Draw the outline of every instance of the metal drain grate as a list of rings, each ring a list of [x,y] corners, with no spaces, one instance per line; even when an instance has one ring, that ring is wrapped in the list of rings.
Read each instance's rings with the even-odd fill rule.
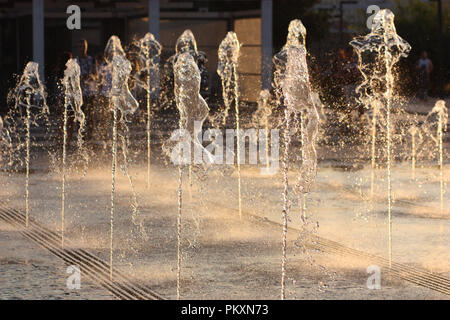
[[[104,261],[83,249],[66,249],[61,248],[61,240],[58,234],[49,230],[37,222],[30,219],[28,228],[25,227],[25,215],[17,210],[9,208],[4,202],[0,201],[0,219],[18,228],[21,233],[27,238],[45,248],[68,264],[76,265],[80,267],[81,272],[94,282],[98,284],[113,294],[116,298],[126,300],[164,300],[163,297],[148,287],[137,283],[124,273],[114,268],[113,269],[113,280],[110,279],[110,267],[108,263]],[[67,246],[70,247],[70,242],[66,242]]]

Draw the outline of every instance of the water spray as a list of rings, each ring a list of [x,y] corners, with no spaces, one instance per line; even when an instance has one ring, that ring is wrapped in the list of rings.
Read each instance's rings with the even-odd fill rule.
[[[200,129],[209,113],[209,108],[202,96],[200,94],[200,88],[201,78],[199,69],[192,55],[186,52],[179,55],[174,66],[174,89],[176,104],[179,114],[179,126],[180,134],[189,141],[189,147],[192,143],[196,149],[200,151],[200,155],[206,153],[196,133],[196,123],[200,123]],[[192,154],[187,158],[180,154],[181,150],[174,150],[178,166],[178,203],[177,226],[177,299],[180,299],[181,293],[182,248],[182,174],[183,166],[189,164],[191,167],[193,162]]]
[[[406,57],[411,49],[410,45],[397,34],[394,23],[394,14],[388,9],[382,9],[374,16],[371,33],[363,37],[357,37],[350,42],[357,52],[359,59],[359,68],[364,77],[364,81],[357,89],[361,96],[361,102],[371,104],[378,100],[384,106],[386,113],[386,129],[387,177],[388,209],[388,251],[390,266],[392,262],[392,194],[391,171],[392,162],[391,147],[391,115],[393,88],[394,81],[393,66],[398,62],[401,57]],[[369,63],[365,60],[369,58]],[[375,57],[371,56],[375,53]]]
[[[265,155],[266,167],[270,169],[270,158],[269,154],[270,150],[269,145],[269,133],[271,128],[270,123],[270,117],[272,114],[272,107],[269,102],[270,94],[269,90],[266,89],[261,91],[258,100],[258,107],[253,116],[252,120],[255,126],[260,126],[264,127],[265,131],[265,137],[264,135],[265,143]],[[259,156],[262,157],[262,155]]]
[[[229,110],[233,102],[235,106],[237,150],[237,164],[238,186],[238,205],[239,217],[242,218],[242,203],[241,180],[241,137],[239,111],[239,82],[237,69],[240,53],[240,49],[241,45],[238,40],[236,33],[229,31],[219,46],[218,55],[219,60],[217,72],[221,78],[222,84],[222,92],[225,106],[223,114],[223,120],[222,124],[225,125]]]
[[[290,25],[286,44],[278,54],[274,57],[275,71],[274,79],[275,91],[279,105],[284,106],[284,154],[282,162],[283,168],[283,206],[282,215],[283,221],[282,244],[281,285],[281,299],[285,299],[286,293],[287,233],[290,207],[288,194],[289,190],[288,172],[289,166],[289,151],[291,140],[291,134],[294,129],[292,119],[298,115],[302,116],[303,130],[303,140],[300,172],[294,187],[294,191],[302,196],[310,191],[311,186],[317,173],[317,156],[315,148],[315,143],[317,138],[319,118],[314,100],[310,82],[308,68],[306,59],[307,53],[305,45],[306,29],[300,20],[292,20]],[[306,220],[302,220],[305,224],[301,227],[306,230]]]
[[[38,64],[34,62],[29,62],[26,66],[17,86],[16,87],[13,93],[14,107],[8,117],[9,123],[15,123],[14,117],[21,114],[24,108],[26,113],[25,120],[25,128],[26,132],[25,145],[26,151],[25,160],[26,170],[25,193],[25,224],[28,228],[29,220],[29,214],[30,210],[29,201],[30,162],[31,134],[31,125],[36,124],[40,117],[46,117],[49,113],[48,107],[46,103],[46,94],[43,86],[40,80],[38,68],[39,68]],[[37,112],[32,114],[32,108],[37,108]],[[9,130],[17,130],[17,128],[10,127]]]
[[[433,108],[427,116],[423,125],[423,129],[426,135],[435,143],[438,150],[438,164],[439,168],[440,190],[440,209],[442,215],[444,211],[444,194],[445,190],[444,186],[443,169],[443,132],[447,130],[448,114],[448,110],[445,104],[445,100],[438,100]]]
[[[414,180],[416,179],[416,170],[417,154],[416,150],[417,146],[417,140],[416,142],[417,137],[421,138],[420,136],[421,134],[419,129],[414,125],[410,127],[409,132],[411,136],[411,179]]]
[[[155,38],[153,34],[147,33],[143,38],[139,40],[140,57],[144,60],[144,69],[147,75],[147,81],[143,82],[143,86],[146,91],[147,115],[147,125],[146,129],[147,133],[147,189],[151,188],[150,187],[150,180],[151,152],[151,91],[152,93],[151,84],[151,76],[157,72],[159,68],[159,59],[162,47],[159,43]]]
[[[81,72],[78,64],[75,59],[70,59],[66,64],[66,68],[62,82],[65,90],[64,110],[63,137],[62,171],[61,204],[61,247],[64,248],[65,215],[66,184],[66,168],[67,146],[67,135],[68,112],[70,108],[75,113],[75,119],[79,119],[80,127],[78,134],[78,146],[82,148],[83,137],[81,135],[83,131],[85,117],[81,107],[83,103],[82,92],[80,85],[80,76]]]
[[[113,244],[114,224],[115,202],[116,176],[117,158],[117,146],[118,126],[119,122],[126,127],[126,117],[134,113],[138,107],[138,103],[129,91],[128,84],[128,80],[132,69],[131,64],[126,58],[119,38],[113,35],[109,40],[105,50],[105,54],[108,64],[108,69],[111,74],[110,107],[110,109],[113,113],[112,161],[111,172],[112,177],[111,188],[110,232],[110,279],[112,282],[113,276]]]

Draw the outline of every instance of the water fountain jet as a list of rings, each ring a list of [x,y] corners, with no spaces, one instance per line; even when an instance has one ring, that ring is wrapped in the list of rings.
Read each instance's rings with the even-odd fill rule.
[[[179,55],[174,66],[174,92],[176,101],[176,105],[179,112],[179,126],[180,134],[187,137],[188,141],[192,142],[195,148],[199,149],[202,154],[206,153],[196,133],[196,123],[199,122],[201,127],[209,113],[209,108],[202,96],[200,94],[201,77],[199,69],[194,59],[188,52]],[[187,164],[191,167],[193,162],[192,156],[188,159],[182,158],[180,152],[176,156],[178,164],[178,193],[177,236],[177,299],[180,299],[181,293],[181,274],[182,252],[182,174],[183,166]]]
[[[421,139],[421,133],[418,127],[414,125],[412,125],[408,131],[410,133],[411,137],[411,179],[414,180],[416,179],[416,160],[417,162],[416,155],[416,149],[417,143],[416,139],[419,138],[420,141]]]
[[[257,126],[263,126],[265,130],[265,155],[266,167],[269,168],[270,166],[270,162],[269,151],[270,153],[269,142],[270,121],[270,117],[272,114],[272,107],[269,102],[270,94],[269,90],[266,89],[261,91],[258,100],[258,107],[256,111],[253,116],[253,123]]]
[[[140,57],[144,62],[144,68],[147,77],[147,81],[143,82],[143,86],[146,91],[147,115],[147,184],[147,189],[151,188],[150,187],[150,176],[151,154],[151,85],[151,80],[152,76],[158,72],[159,68],[159,59],[161,52],[162,48],[160,44],[155,38],[153,34],[147,33],[143,38],[139,40]]]
[[[14,101],[14,106],[7,116],[8,122],[10,126],[7,130],[13,130],[17,133],[15,126],[16,124],[15,116],[22,116],[22,108],[25,108],[26,115],[25,118],[26,136],[25,141],[26,154],[25,158],[26,170],[25,193],[25,224],[28,228],[29,218],[29,190],[30,168],[31,131],[31,125],[33,124],[37,125],[37,121],[42,117],[46,118],[49,113],[48,107],[46,103],[46,95],[44,87],[39,76],[39,65],[34,62],[28,62],[18,83],[12,94]],[[32,113],[32,108],[37,108],[38,110],[37,114]],[[11,137],[11,132],[9,134]]]
[[[410,45],[397,34],[394,22],[394,14],[388,9],[382,9],[374,16],[371,32],[365,36],[353,39],[350,43],[357,52],[359,59],[359,68],[364,78],[363,83],[356,89],[361,95],[361,102],[366,103],[372,103],[377,100],[384,105],[386,112],[386,119],[387,177],[388,209],[388,235],[389,239],[388,252],[390,264],[392,261],[392,194],[391,171],[391,110],[394,80],[393,67],[402,57],[406,57],[411,49]],[[368,55],[370,60],[368,63],[364,55]],[[370,57],[375,53],[375,57]]]
[[[304,145],[301,146],[304,152],[301,157],[302,162],[297,181],[294,187],[295,191],[301,194],[308,193],[316,175],[317,171],[317,156],[314,144],[317,138],[319,117],[315,104],[311,87],[307,63],[306,59],[307,53],[305,46],[306,29],[300,20],[294,20],[290,22],[287,40],[286,44],[282,49],[274,58],[275,71],[274,78],[274,82],[278,103],[284,107],[284,155],[282,160],[283,172],[283,208],[282,213],[283,221],[282,244],[281,289],[281,299],[285,299],[286,295],[286,287],[287,236],[289,209],[290,207],[288,193],[289,189],[288,172],[289,164],[289,151],[291,140],[291,135],[293,119],[297,114],[304,115],[304,121],[305,125],[303,133]]]
[[[128,84],[128,80],[132,69],[131,64],[126,58],[119,38],[113,35],[109,40],[105,50],[105,54],[108,64],[108,69],[111,75],[110,104],[110,109],[113,113],[112,157],[112,161],[111,172],[112,176],[111,185],[111,199],[110,222],[110,279],[112,280],[113,276],[112,272],[113,268],[113,245],[114,223],[116,178],[117,156],[117,145],[118,127],[119,121],[125,127],[127,127],[126,122],[127,117],[135,112],[139,106],[136,100],[129,91]],[[126,145],[123,145],[123,151],[126,152]],[[124,154],[125,162],[127,161],[126,154]],[[127,168],[125,163],[125,170]]]
[[[438,150],[438,159],[440,186],[440,209],[442,215],[444,211],[444,189],[443,166],[443,132],[447,130],[448,115],[448,111],[444,100],[438,100],[433,108],[427,116],[423,125],[425,134],[435,143]]]
[[[237,150],[237,164],[238,186],[238,205],[239,217],[242,218],[242,206],[241,183],[241,137],[239,111],[239,82],[237,69],[240,53],[240,45],[235,32],[229,31],[219,46],[218,55],[219,60],[217,72],[221,78],[222,84],[222,93],[225,107],[223,114],[223,119],[222,123],[225,125],[229,110],[233,102],[235,106]]]
[[[79,123],[78,140],[78,147],[82,149],[82,143],[83,139],[82,134],[84,130],[85,116],[81,108],[83,103],[82,92],[80,84],[80,75],[81,73],[79,65],[75,59],[70,59],[66,64],[66,68],[62,82],[65,90],[64,92],[65,96],[63,114],[64,112],[63,135],[62,173],[61,216],[61,247],[64,247],[65,216],[66,180],[66,167],[67,145],[67,132],[68,112],[70,108],[74,112],[75,118]]]

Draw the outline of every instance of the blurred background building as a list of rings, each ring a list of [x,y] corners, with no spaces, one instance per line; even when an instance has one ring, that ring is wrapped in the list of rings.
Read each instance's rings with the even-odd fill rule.
[[[197,39],[198,49],[207,53],[210,87],[213,92],[217,89],[218,78],[216,72],[218,46],[228,30],[234,30],[242,44],[242,55],[239,68],[243,100],[255,101],[260,89],[270,86],[272,69],[271,62],[272,56],[285,42],[289,21],[300,17],[308,30],[308,49],[318,72],[328,64],[333,55],[348,47],[348,42],[354,35],[367,33],[366,21],[370,14],[366,11],[368,6],[377,5],[381,8],[391,8],[396,15],[398,33],[413,45],[409,66],[411,70],[421,50],[428,50],[434,63],[443,75],[445,85],[449,78],[446,51],[449,41],[449,28],[448,1],[444,0],[444,9],[443,35],[439,39],[438,30],[437,1],[415,0],[221,0],[200,1],[160,0],[83,0],[77,1],[35,0],[0,0],[0,111],[4,112],[7,90],[16,83],[13,75],[21,73],[25,64],[32,60],[40,63],[46,79],[51,77],[66,52],[71,52],[75,58],[78,54],[79,39],[86,39],[89,44],[89,55],[100,56],[110,35],[120,36],[124,47],[150,30],[163,45],[162,62],[173,53],[176,40],[185,29],[191,29]],[[66,12],[68,5],[78,5],[81,9],[81,30],[69,30],[66,26],[66,21],[69,16]],[[434,93],[439,93],[436,75]],[[444,56],[443,62],[438,61],[440,51]],[[439,48],[439,42],[443,47],[441,52]]]

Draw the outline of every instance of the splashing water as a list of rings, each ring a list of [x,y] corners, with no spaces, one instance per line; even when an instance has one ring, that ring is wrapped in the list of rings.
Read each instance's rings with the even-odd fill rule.
[[[117,157],[117,148],[118,122],[125,128],[125,132],[128,132],[127,121],[127,117],[135,112],[138,107],[138,103],[129,90],[128,85],[128,80],[132,69],[131,64],[126,58],[119,38],[113,35],[109,40],[105,50],[105,55],[108,62],[108,67],[111,73],[110,107],[113,113],[113,133],[112,156],[112,169],[111,200],[110,223],[110,279],[112,280],[113,276],[112,272],[113,260],[113,245],[114,223],[115,201],[115,188]],[[137,203],[132,180],[128,173],[127,166],[127,150],[126,139],[122,139],[122,150],[124,154],[124,163],[123,169],[125,174],[128,178],[132,188],[133,194],[133,218],[137,213]],[[120,119],[118,114],[120,111]]]
[[[207,60],[206,55],[203,51],[198,51],[196,41],[194,35],[191,30],[187,29],[180,36],[177,40],[175,48],[176,54],[169,58],[168,64],[170,71],[169,73],[173,75],[173,92],[168,92],[167,96],[173,95],[175,92],[175,78],[174,71],[175,65],[179,58],[182,54],[187,53],[193,57],[196,64],[200,72],[200,93],[207,90],[207,72],[205,67]],[[193,168],[192,165],[189,165],[189,183],[190,187],[189,192],[192,193],[193,179],[192,172]],[[176,103],[176,96],[174,99]]]
[[[81,71],[76,59],[69,59],[66,65],[66,69],[64,73],[64,77],[62,82],[65,89],[65,107],[70,107],[74,114],[74,120],[78,123],[77,142],[77,147],[79,155],[83,157],[85,162],[85,167],[86,167],[88,160],[85,156],[84,145],[84,135],[86,128],[86,116],[81,107],[83,105],[83,101],[81,88],[80,81]]]
[[[180,128],[186,130],[186,132],[192,140],[194,148],[198,148],[205,154],[210,156],[208,152],[204,149],[198,135],[197,137],[198,126],[202,127],[204,122],[208,116],[209,112],[209,108],[206,102],[200,94],[200,72],[193,57],[188,53],[183,53],[178,58],[174,66],[175,84],[174,89],[176,101],[176,105],[180,115],[179,124]],[[189,163],[192,163],[193,159],[189,159]]]
[[[4,160],[3,158],[4,156],[5,151],[5,147],[7,144],[7,138],[6,132],[3,131],[4,125],[4,123],[2,118],[0,115],[0,165],[2,165]]]
[[[197,53],[197,44],[194,36],[191,30],[187,29],[180,36],[177,40],[176,47],[176,53],[180,54],[185,53],[190,53],[191,55]]]
[[[283,48],[274,58],[274,63],[276,67],[274,83],[279,103],[284,105],[284,155],[282,160],[283,166],[283,212],[282,257],[281,288],[281,299],[285,299],[286,261],[287,245],[286,241],[288,224],[289,207],[288,190],[289,186],[288,175],[289,148],[291,141],[291,131],[295,130],[292,119],[298,114],[303,115],[302,120],[304,127],[303,133],[302,162],[299,175],[294,187],[294,191],[299,194],[304,194],[308,193],[314,180],[317,170],[317,156],[315,148],[315,142],[317,137],[319,118],[313,98],[313,95],[309,79],[308,67],[307,67],[305,42],[306,30],[300,20],[292,20],[289,26],[288,38],[286,44]],[[305,224],[301,227],[306,230]]]
[[[238,99],[237,93],[238,91],[237,75],[236,71],[238,64],[240,53],[240,44],[235,33],[230,31],[222,41],[219,47],[218,54],[218,67],[217,72],[221,78],[222,86],[222,91],[224,102],[224,106],[222,124],[225,124],[228,116],[229,110],[233,102],[239,103],[235,100]]]
[[[376,151],[377,131],[377,127],[378,123],[381,123],[381,119],[382,115],[382,106],[379,100],[371,101],[372,112],[372,116],[371,141],[371,179],[370,198],[373,206],[374,193],[375,183],[375,171],[377,166],[376,161]]]
[[[415,180],[416,178],[416,150],[417,143],[416,140],[418,137],[421,141],[421,133],[418,127],[414,125],[412,125],[408,131],[411,136],[411,176],[412,180]]]
[[[145,89],[147,94],[146,98],[147,108],[147,188],[150,189],[150,176],[151,154],[151,90],[152,92],[151,83],[151,75],[156,73],[159,69],[159,59],[161,52],[161,46],[159,42],[155,39],[153,34],[147,33],[143,38],[139,40],[139,50],[140,48],[139,57],[143,60],[144,70],[143,70],[146,74],[146,81],[140,82],[141,86]]]
[[[38,121],[42,118],[48,120],[49,109],[46,103],[46,95],[44,87],[40,80],[38,69],[39,65],[34,62],[28,62],[20,79],[17,86],[11,94],[14,101],[14,106],[8,114],[6,119],[7,127],[7,135],[11,137],[15,136],[19,140],[16,149],[10,139],[10,164],[14,163],[13,155],[22,149],[25,143],[26,156],[25,157],[26,172],[25,191],[25,224],[28,228],[29,216],[29,186],[30,164],[31,132],[31,125],[38,126]],[[25,132],[26,136],[24,144],[20,139],[21,125],[17,119],[24,120],[25,124]],[[32,112],[33,107],[38,112]],[[25,116],[23,116],[23,109],[25,109]]]
[[[363,95],[362,102],[377,100],[381,101],[386,110],[386,128],[387,168],[388,212],[389,250],[389,263],[392,264],[392,215],[391,217],[392,203],[391,166],[391,107],[394,81],[393,66],[398,62],[401,57],[406,57],[411,49],[410,45],[397,34],[394,22],[394,14],[388,9],[383,9],[376,14],[373,20],[372,29],[370,33],[363,37],[357,37],[349,43],[355,48],[359,58],[359,68],[364,77],[363,83],[358,87],[357,91]],[[372,54],[375,53],[375,60],[372,56],[372,61],[367,62],[363,54]],[[368,77],[368,70],[373,67],[372,73]]]
[[[443,214],[444,208],[444,190],[443,167],[443,132],[447,130],[448,114],[448,110],[445,105],[445,100],[438,100],[433,108],[427,116],[423,125],[423,130],[425,135],[429,137],[435,143],[438,150],[438,162],[440,173],[440,206],[441,214]]]
[[[258,100],[258,107],[253,116],[252,120],[255,126],[261,126],[265,128],[265,155],[266,165],[268,169],[270,167],[269,146],[269,141],[270,121],[270,117],[272,114],[272,107],[269,101],[270,97],[270,92],[266,89],[261,91]]]
[[[79,128],[77,142],[79,152],[82,153],[83,145],[83,135],[85,124],[85,116],[81,108],[83,101],[80,83],[80,75],[81,73],[79,65],[75,59],[70,59],[66,64],[66,68],[62,82],[65,89],[64,93],[65,97],[64,107],[63,142],[62,169],[62,192],[61,197],[62,201],[61,212],[61,247],[64,247],[65,214],[65,202],[66,192],[65,188],[66,182],[66,165],[67,143],[67,132],[68,112],[70,107],[75,114],[75,119],[79,124]]]
[[[4,146],[6,138],[6,136],[4,132],[3,131],[3,120],[1,116],[0,117],[0,164],[2,163],[3,159],[2,160]]]
[[[176,41],[175,50],[175,54],[170,57],[164,65],[164,68],[162,80],[163,86],[162,84],[161,104],[166,107],[172,107],[175,101],[174,92],[174,66],[179,56],[183,53],[189,53],[194,59],[201,73],[201,92],[207,91],[208,81],[206,66],[207,60],[206,55],[204,52],[197,50],[197,44],[194,35],[190,29],[184,31]]]
[[[225,107],[224,107],[222,124],[225,125],[230,107],[234,100],[236,117],[237,153],[237,163],[238,185],[238,209],[240,218],[242,218],[242,208],[241,185],[241,138],[239,112],[239,95],[238,74],[237,70],[240,53],[240,44],[235,33],[230,31],[220,44],[218,52],[218,59],[219,59],[217,72],[221,78],[222,86],[222,91]]]
[[[198,67],[193,57],[188,53],[181,53],[178,57],[174,67],[174,91],[176,103],[179,113],[179,128],[184,134],[189,135],[189,142],[191,136],[195,148],[199,148],[204,155],[206,153],[196,133],[196,126],[198,122],[202,126],[209,113],[209,108],[202,96],[200,94],[201,75]],[[192,155],[190,159],[179,159],[178,178],[178,204],[177,229],[177,299],[180,299],[181,291],[181,278],[182,246],[181,240],[182,232],[182,166],[187,162],[192,165]]]

